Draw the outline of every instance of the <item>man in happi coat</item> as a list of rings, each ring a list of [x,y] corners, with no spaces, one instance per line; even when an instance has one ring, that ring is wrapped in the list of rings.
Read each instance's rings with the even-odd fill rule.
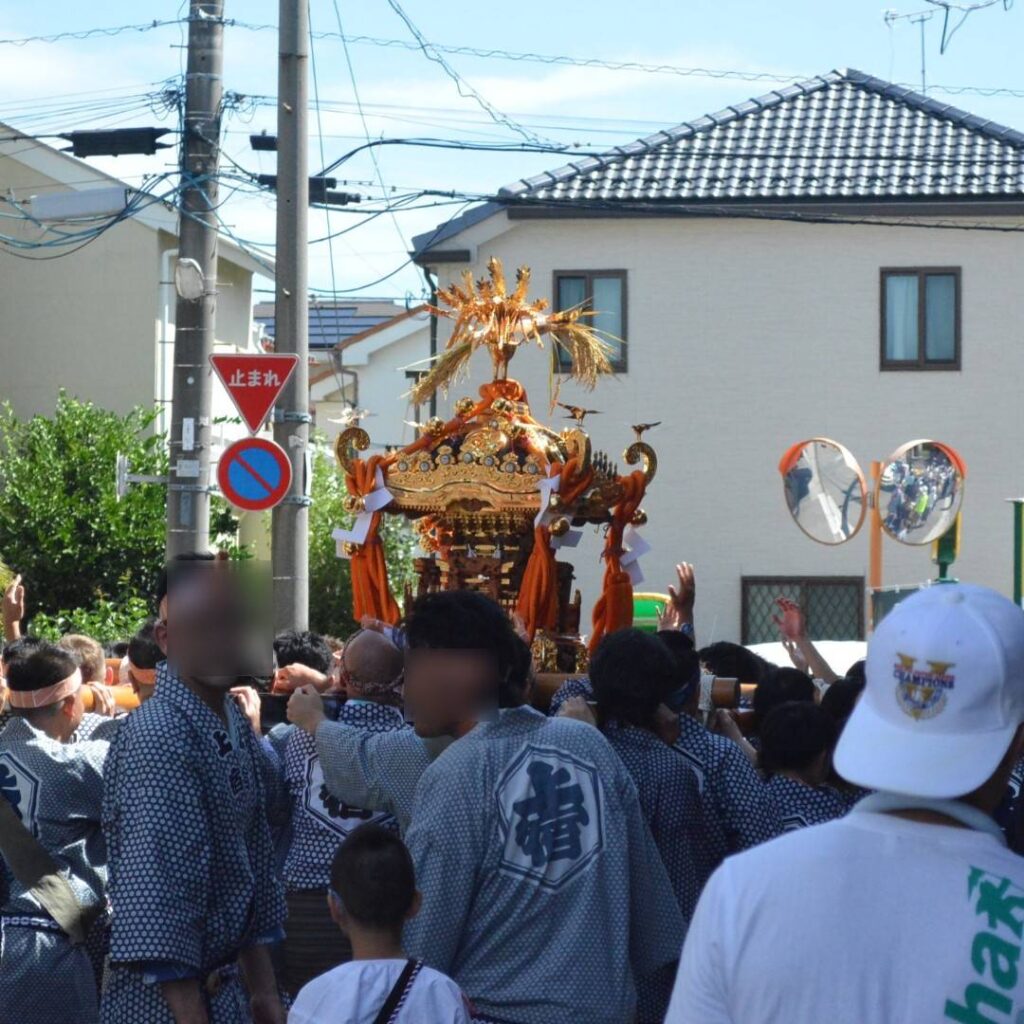
[[[51,917],[35,889],[27,889],[0,856],[0,1024],[95,1024],[98,1018],[97,980],[83,939],[105,912],[106,854],[100,822],[104,764],[108,751],[107,741],[70,742],[82,719],[81,674],[71,654],[48,643],[37,643],[7,657],[6,670],[11,718],[0,734],[0,795],[53,862],[69,886],[80,912],[81,935],[72,937]]]
[[[286,985],[292,996],[315,977],[352,958],[350,942],[334,921],[325,897],[330,884],[331,864],[341,842],[359,826],[371,822],[398,832],[397,821],[385,812],[352,805],[329,790],[313,734],[293,727],[285,745],[283,771],[290,798],[291,835],[283,870],[288,916],[284,954]],[[398,696],[402,672],[402,653],[380,632],[362,631],[347,640],[341,660],[342,682],[347,698],[337,713],[337,721],[348,728],[372,735],[385,735],[406,727]]]
[[[477,1007],[481,1020],[501,1024],[617,1024],[634,1019],[637,979],[673,973],[684,925],[669,879],[642,814],[635,785],[604,736],[582,722],[548,718],[527,705],[529,653],[498,605],[471,591],[428,595],[417,602],[406,628],[406,705],[418,733],[429,736],[464,733],[426,769],[417,788],[407,840],[424,900],[422,910],[405,928],[406,951],[452,977]]]
[[[157,636],[169,659],[158,668],[155,696],[130,715],[114,741],[107,767],[103,822],[109,846],[113,915],[109,981],[102,1000],[101,1022],[111,1024],[285,1024],[267,946],[283,937],[284,904],[266,814],[263,756],[256,735],[228,691],[249,669],[237,661],[251,646],[244,604],[227,570],[198,559],[173,563],[163,590]]]
[[[307,735],[301,742],[301,749],[314,749],[329,797],[350,806],[392,815],[402,833],[408,828],[416,788],[425,769],[454,737],[446,736],[423,739],[410,728],[365,728],[368,713],[379,720],[381,705],[369,710],[357,706],[333,719],[326,714],[322,700],[312,687],[300,687],[289,701],[288,718]],[[365,629],[347,643],[342,674],[354,674],[364,680],[390,675],[378,669],[397,662],[398,649],[390,635]],[[360,692],[360,678],[355,679],[355,690]]]

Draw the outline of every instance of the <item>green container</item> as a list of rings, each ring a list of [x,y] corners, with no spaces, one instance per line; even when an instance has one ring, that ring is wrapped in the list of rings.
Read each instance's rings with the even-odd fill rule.
[[[658,615],[668,603],[669,599],[667,595],[652,593],[634,593],[633,602],[633,627],[652,634],[658,630]]]

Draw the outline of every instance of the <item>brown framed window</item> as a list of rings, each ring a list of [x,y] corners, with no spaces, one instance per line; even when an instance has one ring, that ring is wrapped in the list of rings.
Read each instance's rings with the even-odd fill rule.
[[[779,614],[775,601],[779,596],[798,602],[806,617],[808,634],[812,640],[864,640],[865,618],[865,581],[863,577],[828,576],[816,577],[786,576],[743,576],[741,580],[741,632],[743,645],[779,640],[779,629],[772,619]]]
[[[961,361],[961,270],[957,267],[925,267],[921,268],[885,268],[881,270],[880,298],[881,314],[881,370],[959,370]]]
[[[586,321],[595,327],[604,341],[612,348],[611,358],[613,369],[617,374],[627,370],[627,273],[623,270],[583,270],[577,271],[555,271],[553,292],[555,310],[563,310],[579,306],[595,311],[595,315]],[[555,357],[558,371],[567,371],[571,362],[563,350],[557,348]]]

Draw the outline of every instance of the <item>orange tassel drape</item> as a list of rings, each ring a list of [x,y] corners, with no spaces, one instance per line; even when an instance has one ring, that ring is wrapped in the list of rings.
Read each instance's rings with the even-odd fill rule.
[[[358,545],[350,560],[353,597],[353,609],[357,622],[365,615],[390,624],[396,624],[400,617],[399,608],[390,590],[383,544],[378,534],[382,511],[373,512],[369,530],[364,543]],[[364,461],[352,462],[352,471],[346,475],[346,484],[350,494],[364,497],[375,488],[375,468],[386,465],[385,457],[373,456]]]
[[[543,525],[534,530],[534,546],[527,563],[521,583],[517,611],[531,640],[538,629],[553,630],[557,624],[557,567],[548,527]],[[589,469],[582,473],[578,458],[573,457],[563,465],[553,467],[561,479],[558,493],[565,508],[569,509],[593,482],[593,471]]]
[[[626,527],[639,507],[645,492],[646,481],[642,471],[635,471],[627,477],[619,478],[625,492],[614,511],[603,554],[606,564],[601,598],[595,604],[592,617],[593,631],[588,648],[592,654],[601,639],[607,634],[633,626],[633,589],[630,576],[621,566],[623,534]]]

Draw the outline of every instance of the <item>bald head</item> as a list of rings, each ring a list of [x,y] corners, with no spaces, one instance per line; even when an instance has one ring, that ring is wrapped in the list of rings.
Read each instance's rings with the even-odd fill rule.
[[[394,695],[394,685],[401,676],[403,669],[403,654],[387,637],[378,632],[367,630],[358,633],[345,644],[342,657],[347,689],[350,696],[377,699]]]

